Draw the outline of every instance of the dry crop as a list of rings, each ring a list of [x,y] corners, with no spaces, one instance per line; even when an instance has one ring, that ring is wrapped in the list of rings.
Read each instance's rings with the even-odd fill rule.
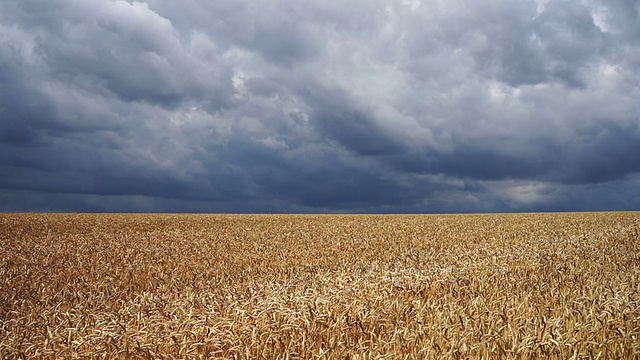
[[[0,358],[277,358],[284,359],[563,358],[640,358],[640,212],[590,213],[451,215],[206,215],[93,214],[0,214]]]

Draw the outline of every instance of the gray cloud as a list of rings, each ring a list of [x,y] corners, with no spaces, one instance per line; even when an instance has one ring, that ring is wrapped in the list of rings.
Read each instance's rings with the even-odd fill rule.
[[[53,1],[9,0],[0,3],[0,193],[1,211],[203,211],[260,212],[410,212],[594,210],[637,210],[640,206],[639,174],[640,132],[640,6],[636,1],[562,0],[497,0],[457,3],[434,0],[352,0],[331,4],[321,1],[186,1],[62,0]]]

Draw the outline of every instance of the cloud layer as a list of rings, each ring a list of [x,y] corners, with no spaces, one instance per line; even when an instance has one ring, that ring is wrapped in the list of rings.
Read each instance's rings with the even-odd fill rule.
[[[434,212],[640,209],[640,2],[626,0],[517,0],[456,1],[424,0],[267,1],[151,0],[145,2],[116,0],[4,0],[0,8],[0,211],[180,211],[245,212]]]

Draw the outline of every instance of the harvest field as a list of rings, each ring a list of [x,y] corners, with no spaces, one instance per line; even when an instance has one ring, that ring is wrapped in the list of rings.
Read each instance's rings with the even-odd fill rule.
[[[604,213],[487,214],[477,215],[219,215],[83,214],[0,214],[0,358],[298,358],[302,359],[545,358],[640,358],[640,212]]]

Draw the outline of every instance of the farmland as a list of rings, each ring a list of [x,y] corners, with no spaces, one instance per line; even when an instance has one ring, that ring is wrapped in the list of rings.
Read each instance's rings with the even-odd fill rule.
[[[640,358],[640,212],[601,213],[489,214],[467,215],[237,215],[113,214],[0,214],[0,358],[314,358],[335,359],[512,358]]]

